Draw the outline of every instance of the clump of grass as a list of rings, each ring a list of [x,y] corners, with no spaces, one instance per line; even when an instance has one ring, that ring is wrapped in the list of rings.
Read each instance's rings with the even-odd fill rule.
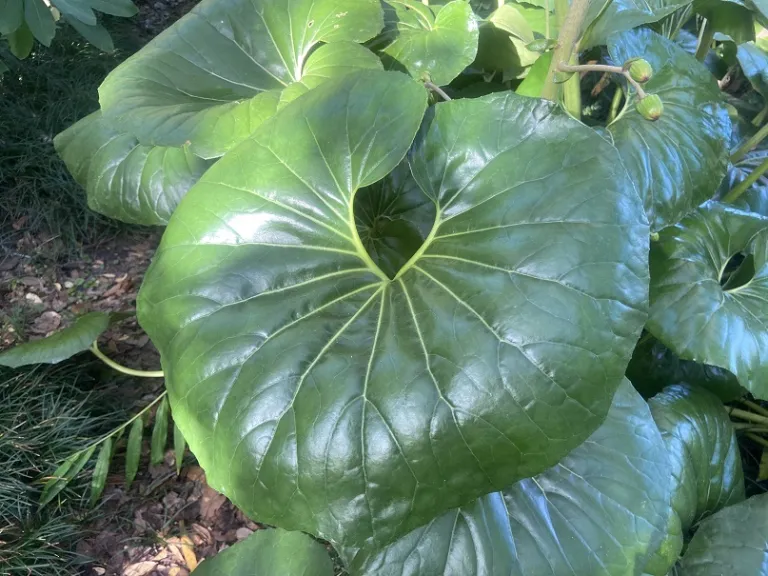
[[[12,68],[0,80],[0,215],[0,246],[9,246],[22,231],[57,238],[66,255],[73,255],[83,245],[92,245],[118,230],[120,224],[88,210],[84,191],[71,177],[52,146],[54,136],[81,118],[99,108],[97,88],[107,74],[132,52],[139,48],[140,41],[130,24],[116,18],[109,26],[119,50],[107,55],[89,45],[68,26],[61,27],[52,46],[48,48],[38,45],[27,59],[20,61],[8,55],[5,43],[0,46],[0,57]]]
[[[60,494],[56,502],[41,510],[38,503],[44,477],[51,474],[64,457],[84,447],[96,437],[108,430],[122,415],[110,414],[111,402],[94,391],[98,381],[94,376],[95,365],[79,361],[53,366],[42,366],[26,371],[0,370],[0,573],[4,575],[46,576],[69,575],[76,573],[76,567],[89,560],[76,553],[76,543],[84,537],[83,524],[90,519],[91,512],[84,512],[83,497],[88,479],[87,472]]]

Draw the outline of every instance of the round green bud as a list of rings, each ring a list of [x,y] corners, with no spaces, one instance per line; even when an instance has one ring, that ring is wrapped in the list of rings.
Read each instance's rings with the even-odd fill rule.
[[[645,83],[653,76],[653,70],[650,64],[645,59],[637,59],[632,61],[629,67],[629,73],[633,80],[639,83]]]
[[[662,116],[664,108],[663,104],[659,96],[655,94],[649,94],[636,103],[636,110],[646,119],[652,121],[656,121]]]

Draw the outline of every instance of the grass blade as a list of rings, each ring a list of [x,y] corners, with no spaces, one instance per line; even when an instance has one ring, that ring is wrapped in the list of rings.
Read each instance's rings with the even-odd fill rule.
[[[150,459],[152,465],[157,465],[163,462],[165,448],[167,443],[168,431],[168,415],[169,409],[167,396],[165,397],[158,407],[155,416],[155,421],[152,433],[151,442],[151,448]]]
[[[186,441],[182,433],[176,424],[174,422],[174,451],[177,475],[179,475],[181,470],[184,455],[186,448]]]
[[[113,441],[111,437],[106,439],[103,443],[98,456],[93,474],[91,488],[91,493],[88,506],[92,507],[96,504],[105,489],[112,453]]]
[[[126,452],[126,491],[130,490],[130,488],[137,474],[141,455],[141,451],[144,423],[142,417],[138,417],[133,423],[128,438]]]
[[[90,459],[95,450],[95,445],[83,451],[75,453],[68,458],[56,469],[51,477],[46,480],[45,485],[40,497],[40,507],[43,507],[52,501],[77,475],[83,468]]]

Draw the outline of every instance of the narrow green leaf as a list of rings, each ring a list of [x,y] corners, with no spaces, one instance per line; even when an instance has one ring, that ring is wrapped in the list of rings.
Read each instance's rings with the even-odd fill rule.
[[[329,576],[334,573],[332,563],[326,550],[320,543],[300,532],[291,532],[280,529],[268,529],[255,532],[245,540],[234,545],[215,556],[204,561],[194,572],[194,576]]]
[[[97,23],[93,25],[86,24],[74,18],[69,17],[65,17],[66,21],[82,36],[91,44],[103,52],[112,52],[115,48],[111,37],[108,31],[101,25]]]
[[[181,431],[174,421],[174,449],[176,468],[177,476],[180,472],[182,467],[183,459],[186,448],[186,441]]]
[[[56,25],[50,7],[46,5],[43,0],[24,0],[25,12],[25,19],[30,30],[36,39],[46,46],[50,46],[52,40],[55,34],[55,29]]]
[[[163,461],[164,453],[167,442],[168,430],[168,417],[169,409],[168,400],[166,396],[161,402],[157,409],[155,416],[155,420],[151,438],[151,446],[150,459],[152,465],[158,465]]]
[[[24,59],[28,57],[32,50],[34,43],[34,38],[29,28],[25,22],[16,30],[7,36],[11,53],[19,59]]]
[[[93,507],[96,503],[105,489],[107,477],[109,471],[110,463],[112,457],[113,439],[110,437],[103,442],[98,456],[93,474],[91,486],[91,492],[88,506]]]
[[[18,345],[0,354],[0,365],[14,368],[31,364],[56,364],[88,349],[91,345],[108,327],[112,318],[110,314],[99,312],[91,312],[77,319],[73,325],[52,335],[52,336]]]
[[[141,455],[141,449],[144,423],[142,417],[138,417],[132,424],[127,443],[126,452],[126,491],[130,490],[130,488],[137,474]]]
[[[0,34],[4,35],[8,35],[17,30],[22,24],[24,20],[24,7],[23,0],[0,0]]]
[[[68,458],[56,469],[51,477],[46,482],[40,497],[39,504],[41,508],[51,502],[77,475],[83,468],[90,459],[95,450],[95,445],[88,449],[74,454]]]

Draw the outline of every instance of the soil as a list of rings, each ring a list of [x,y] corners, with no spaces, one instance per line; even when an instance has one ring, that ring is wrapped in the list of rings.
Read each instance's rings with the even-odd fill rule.
[[[204,474],[188,450],[180,475],[176,473],[173,451],[168,449],[165,460],[160,466],[148,466],[148,442],[145,438],[145,450],[137,479],[129,491],[125,491],[123,458],[114,458],[104,496],[98,505],[99,519],[87,529],[90,536],[79,543],[78,551],[96,560],[84,572],[89,576],[186,576],[204,559],[245,538],[261,526],[244,517],[225,497],[207,486]],[[125,232],[98,245],[84,248],[82,256],[61,262],[55,257],[61,253],[55,238],[37,237],[24,232],[25,222],[19,221],[12,226],[21,235],[13,246],[4,246],[0,253],[0,350],[31,339],[42,338],[68,326],[79,316],[90,311],[135,312],[137,293],[163,230]],[[114,326],[98,340],[104,353],[125,366],[143,370],[157,370],[160,366],[159,355],[133,316]],[[147,40],[175,21],[196,3],[188,0],[138,0],[137,24]],[[162,387],[158,380],[136,379],[138,389],[136,411],[151,402]]]
[[[125,491],[123,457],[114,459],[104,496],[99,504],[98,520],[87,530],[92,536],[80,542],[78,551],[96,560],[84,573],[91,576],[186,576],[202,560],[243,539],[261,527],[244,516],[223,496],[206,485],[204,474],[188,451],[181,473],[177,476],[173,452],[170,448],[162,465],[148,466],[148,444],[145,440],[145,452],[137,479],[129,491]],[[0,350],[30,339],[42,338],[70,325],[76,317],[91,311],[135,312],[137,292],[161,236],[161,230],[124,233],[96,246],[85,249],[83,257],[62,262],[46,259],[45,254],[51,240],[25,234],[0,262]],[[110,357],[128,367],[144,370],[157,370],[160,366],[159,355],[133,316],[114,326],[99,339],[100,348]],[[159,380],[135,379],[138,388],[136,410],[151,402],[161,388]]]

